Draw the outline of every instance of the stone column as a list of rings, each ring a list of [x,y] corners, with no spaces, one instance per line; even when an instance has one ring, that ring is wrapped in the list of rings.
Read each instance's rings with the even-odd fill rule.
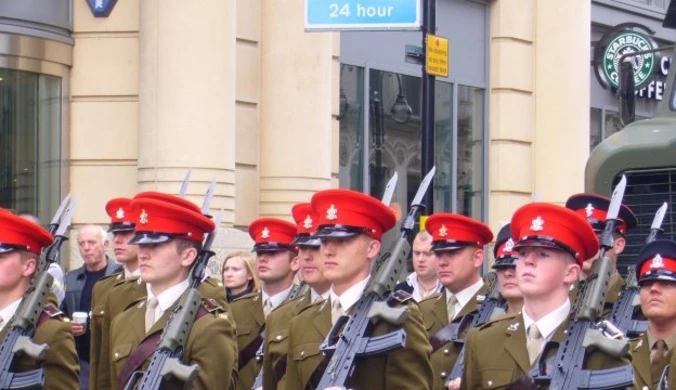
[[[294,203],[309,200],[314,192],[331,186],[333,173],[337,178],[338,158],[338,124],[334,117],[338,112],[338,91],[339,69],[337,58],[339,48],[337,34],[327,33],[309,33],[304,31],[304,0],[266,0],[262,2],[261,37],[261,95],[260,118],[260,215],[290,219],[290,209]]]
[[[590,78],[591,2],[587,0],[572,0],[568,1],[537,1],[535,60],[536,78],[535,144],[533,166],[535,170],[535,192],[542,195],[542,200],[562,204],[571,195],[584,190],[584,171],[589,152],[590,94]]]
[[[200,206],[209,183],[214,176],[217,181],[217,188],[212,206],[212,213],[223,207],[226,212],[223,222],[230,225],[234,222],[235,116],[235,48],[236,0],[202,0],[196,3],[182,0],[144,0],[140,2],[140,70],[138,154],[138,178],[139,190],[156,190],[177,194],[186,169],[191,167],[192,173],[187,197]]]

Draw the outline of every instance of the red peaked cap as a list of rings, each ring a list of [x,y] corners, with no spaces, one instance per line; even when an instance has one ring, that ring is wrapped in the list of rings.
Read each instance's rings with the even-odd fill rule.
[[[192,202],[188,200],[175,195],[172,195],[154,191],[147,191],[136,194],[133,199],[145,198],[149,199],[153,199],[170,203],[201,214],[201,209],[196,205]]]
[[[215,230],[215,223],[200,213],[172,203],[149,198],[137,198],[132,199],[131,211],[135,218],[136,234],[129,243],[134,244],[146,244],[167,242],[173,238],[179,238],[193,241],[202,242],[205,235]]]
[[[311,236],[316,231],[317,227],[318,218],[310,203],[298,203],[292,207],[292,215],[296,223],[297,231],[296,237],[293,244],[307,246],[320,246],[320,240]]]
[[[129,232],[134,230],[134,217],[131,213],[131,205],[132,199],[126,198],[115,198],[107,202],[105,209],[111,220],[108,231],[111,232]]]
[[[425,223],[425,228],[432,237],[432,250],[436,252],[445,251],[450,251],[470,247],[481,248],[493,240],[493,234],[489,227],[485,224],[460,214],[442,213],[438,213],[430,216]]]
[[[395,226],[396,217],[393,211],[379,200],[363,193],[344,189],[330,189],[316,192],[311,199],[312,206],[318,218],[318,228],[314,236],[318,238],[342,238],[355,236],[359,234],[364,234],[380,241],[383,234]]]
[[[275,252],[287,250],[296,250],[292,243],[293,243],[296,233],[296,225],[292,223],[279,219],[273,218],[260,218],[253,221],[249,226],[249,233],[251,237],[255,242],[253,251],[258,252]]]
[[[582,193],[571,196],[567,201],[565,206],[574,211],[582,216],[591,224],[595,231],[603,231],[607,217],[608,211],[610,204],[610,199],[596,194]],[[616,227],[617,231],[623,235],[629,230],[637,226],[638,222],[636,217],[632,210],[627,206],[622,204],[620,208],[618,218],[621,222]]]
[[[24,250],[32,253],[36,255],[40,255],[42,249],[52,244],[54,240],[53,236],[46,230],[37,224],[24,218],[18,216],[4,209],[0,208],[0,253],[10,252],[14,250]]]
[[[600,246],[599,241],[591,225],[580,214],[561,206],[545,203],[536,203],[524,205],[516,211],[511,220],[511,230],[512,236],[517,243],[514,248],[527,247],[543,247],[562,250],[571,254],[580,265],[586,260],[591,258],[597,254]]]
[[[648,244],[639,252],[637,265],[638,275],[638,283],[642,284],[647,281],[664,280],[662,281],[676,282],[676,242],[665,239],[659,239]]]
[[[518,252],[514,249],[515,243],[511,235],[511,226],[509,223],[502,227],[497,236],[494,251],[495,262],[493,266],[494,269],[513,267],[515,266],[518,259]]]

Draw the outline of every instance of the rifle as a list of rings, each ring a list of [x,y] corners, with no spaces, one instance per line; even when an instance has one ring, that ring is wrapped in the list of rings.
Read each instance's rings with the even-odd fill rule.
[[[145,373],[141,371],[134,372],[125,387],[126,390],[132,390],[140,380],[138,390],[157,390],[162,388],[166,377],[172,376],[186,383],[194,380],[200,367],[196,364],[188,366],[181,362],[187,341],[203,298],[197,289],[205,278],[205,272],[209,259],[216,254],[210,250],[224,213],[222,208],[215,220],[216,228],[207,235],[202,248],[192,268],[190,277],[191,285],[183,295],[170,317],[154,352],[149,366]],[[202,206],[202,214],[207,215],[212,200],[216,182],[212,180]]]
[[[669,378],[669,373],[671,364],[667,365],[666,365],[661,375],[660,380],[656,388],[656,390],[667,390],[671,388],[671,382],[672,382]]]
[[[342,316],[335,324],[320,347],[324,354],[331,356],[317,388],[344,387],[353,373],[356,361],[364,357],[379,355],[404,348],[407,334],[401,329],[382,336],[371,337],[372,326],[380,319],[396,325],[403,324],[410,313],[407,307],[392,308],[388,306],[387,301],[396,281],[404,270],[410,250],[410,246],[407,239],[413,228],[419,212],[424,206],[420,203],[427,190],[435,172],[435,167],[423,179],[413,200],[408,213],[401,226],[401,236],[389,253],[383,253],[384,260],[366,287],[363,295],[354,307],[354,314],[350,316]],[[342,328],[342,334],[337,337]]]
[[[484,301],[476,314],[468,314],[462,319],[460,323],[465,322],[465,318],[472,318],[468,328],[473,328],[484,324],[499,315],[506,314],[506,303],[500,294],[498,278],[496,272],[491,272],[486,275],[486,281],[488,288]],[[462,347],[454,366],[446,382],[446,387],[453,379],[461,377],[464,370],[464,357],[467,346],[464,339],[460,339],[459,335],[465,331],[452,322],[451,324],[456,325],[451,337],[451,341],[457,345],[461,343]]]
[[[613,234],[619,221],[617,218],[626,186],[626,179],[624,175],[612,194],[604,230],[601,236],[601,248],[599,258],[594,262],[590,277],[581,285],[580,298],[575,303],[563,342],[559,345],[554,342],[547,343],[535,369],[530,373],[536,386],[547,387],[552,390],[593,389],[612,389],[630,387],[633,383],[633,371],[631,365],[624,365],[616,368],[597,370],[583,369],[586,349],[592,347],[616,357],[625,356],[629,348],[628,340],[613,330],[612,324],[601,320],[607,292],[614,267],[605,253],[613,247]],[[559,348],[552,359],[546,359],[547,351],[554,348]]]
[[[49,347],[45,344],[38,345],[31,340],[34,335],[49,292],[53,283],[53,278],[48,271],[50,264],[58,258],[61,245],[68,239],[66,232],[70,225],[77,200],[72,200],[62,217],[52,221],[55,240],[49,248],[43,252],[34,278],[9,326],[9,330],[0,346],[0,390],[43,388],[45,381],[45,374],[43,368],[19,373],[15,372],[14,358],[19,354],[24,354],[39,361],[44,359]],[[60,207],[57,214],[62,213],[64,209]]]
[[[624,287],[618,300],[613,307],[609,320],[613,324],[623,333],[632,338],[639,336],[647,331],[648,321],[633,319],[635,308],[639,306],[638,297],[639,288],[637,282],[636,271],[635,267],[629,267]],[[650,233],[646,240],[646,244],[653,242],[660,236],[663,231],[661,227],[668,206],[666,202],[657,210],[652,223]]]
[[[381,198],[382,203],[389,206],[391,202],[398,179],[398,173],[396,171],[390,179],[385,187],[382,199]],[[263,368],[262,366],[251,389],[255,390],[263,386]],[[262,361],[264,354],[264,343],[259,348],[256,353],[257,360]],[[372,270],[377,270],[381,264],[378,261],[374,262]],[[295,299],[295,297],[291,298],[291,300],[288,296],[285,302]],[[290,297],[293,292],[293,289],[289,295]],[[305,286],[306,288],[301,294],[309,287]]]

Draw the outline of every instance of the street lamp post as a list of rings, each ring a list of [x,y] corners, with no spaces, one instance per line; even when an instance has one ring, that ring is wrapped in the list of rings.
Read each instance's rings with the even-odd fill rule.
[[[422,69],[422,122],[421,145],[421,178],[434,167],[434,127],[435,113],[434,108],[435,86],[435,76],[427,73],[426,67],[423,62]],[[422,52],[426,54],[427,42],[427,34],[436,34],[436,0],[423,0],[423,1]],[[434,191],[427,191],[423,202],[426,206],[426,214],[430,216],[433,212],[433,207]],[[432,182],[429,187],[434,189],[434,183]]]

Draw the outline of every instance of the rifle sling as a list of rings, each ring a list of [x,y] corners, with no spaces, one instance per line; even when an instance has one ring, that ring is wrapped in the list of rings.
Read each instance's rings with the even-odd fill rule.
[[[278,382],[286,373],[287,359],[287,355],[283,355],[279,360],[274,366],[274,372]]]
[[[118,378],[118,389],[123,390],[126,384],[134,373],[142,367],[144,362],[154,354],[158,343],[162,334],[161,330],[158,331],[147,337],[143,341],[129,356],[126,360]],[[208,313],[207,309],[200,305],[195,316],[195,322]]]
[[[452,341],[452,337],[454,333],[453,328],[458,324],[449,323],[429,338],[430,345],[432,346],[432,352],[434,352],[440,348],[445,344]]]
[[[256,355],[256,353],[262,344],[263,342],[263,334],[261,333],[253,340],[243,349],[239,352],[238,363],[238,370],[240,370],[248,364]]]

